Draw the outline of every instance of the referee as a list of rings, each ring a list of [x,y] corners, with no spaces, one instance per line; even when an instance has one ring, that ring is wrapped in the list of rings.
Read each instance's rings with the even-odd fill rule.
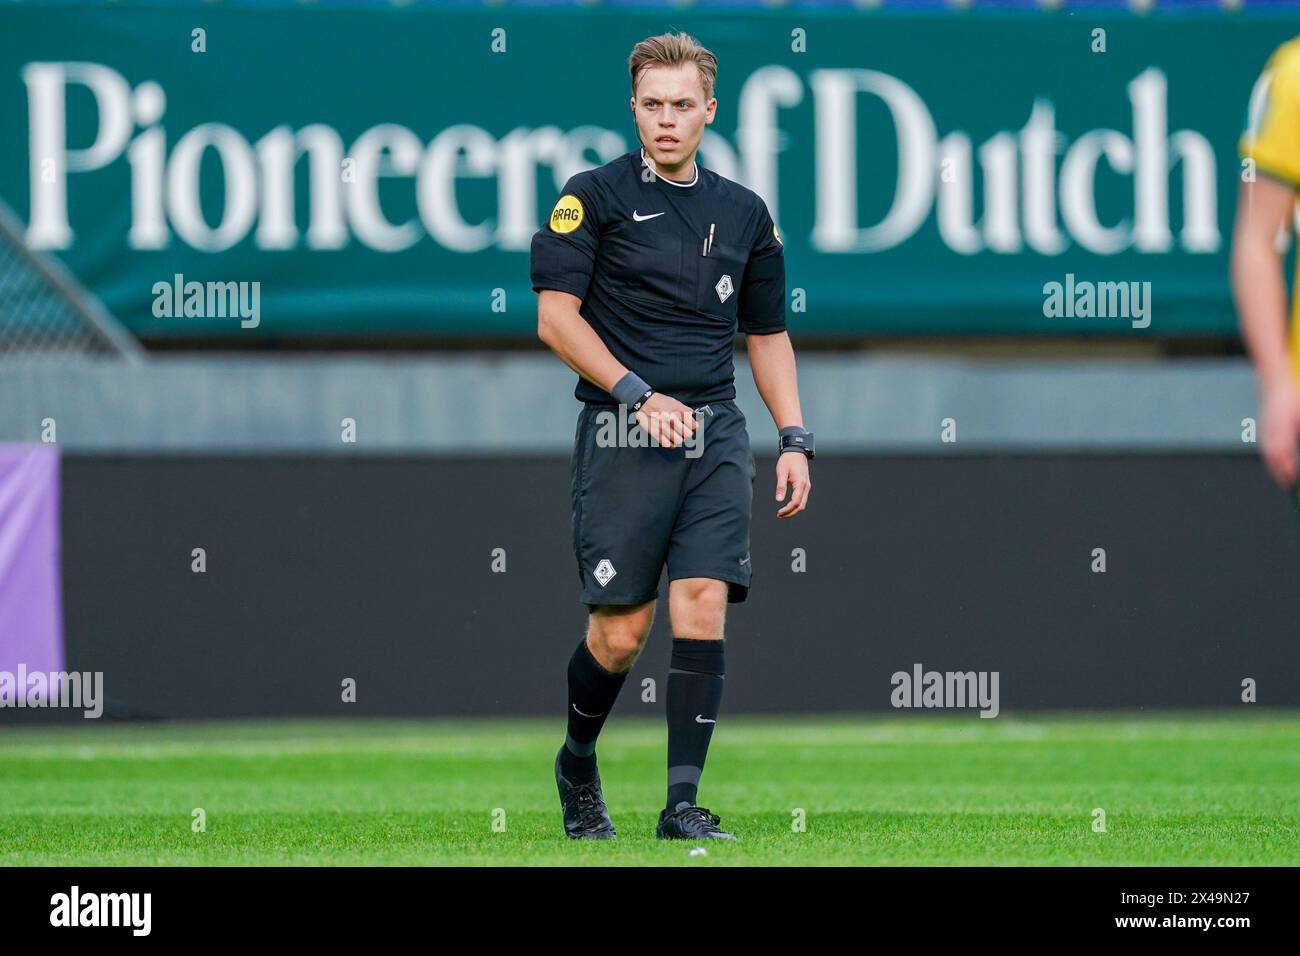
[[[756,385],[778,428],[780,452],[774,481],[779,518],[794,517],[808,504],[813,437],[802,425],[793,348],[786,330],[783,240],[762,200],[754,192],[695,163],[704,128],[715,116],[716,57],[687,34],[663,34],[637,43],[630,57],[631,107],[642,148],[568,179],[549,220],[531,239],[531,280],[539,295],[538,336],[580,377],[574,395],[581,403],[571,467],[572,533],[584,601],[590,609],[587,633],[568,662],[567,735],[554,763],[566,834],[575,839],[611,839],[616,833],[604,803],[595,750],[598,735],[652,627],[662,570],[667,566],[673,643],[667,687],[668,763],[666,802],[656,836],[669,839],[734,838],[711,811],[697,804],[697,791],[723,694],[725,605],[745,600],[753,576],[749,548],[754,466],[743,415],[735,403],[733,354],[736,329],[745,334]]]

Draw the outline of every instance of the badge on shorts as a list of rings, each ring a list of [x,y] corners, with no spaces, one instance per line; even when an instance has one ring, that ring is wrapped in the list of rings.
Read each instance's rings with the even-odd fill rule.
[[[609,560],[603,558],[597,564],[592,574],[602,587],[606,586],[608,583],[617,573]]]
[[[729,274],[724,274],[715,287],[715,291],[717,292],[720,302],[725,302],[734,291],[732,280]]]

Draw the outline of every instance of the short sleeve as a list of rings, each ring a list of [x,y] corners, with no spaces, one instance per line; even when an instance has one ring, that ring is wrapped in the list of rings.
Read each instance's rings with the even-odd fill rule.
[[[587,170],[569,178],[546,223],[534,234],[531,245],[531,278],[533,290],[551,289],[566,292],[585,300],[593,271],[599,240],[599,186]]]
[[[1238,145],[1241,158],[1254,160],[1258,170],[1295,187],[1300,187],[1300,54],[1288,44],[1274,56],[1255,85],[1250,100],[1245,130]]]
[[[785,309],[786,285],[783,240],[765,205],[759,200],[760,211],[759,222],[742,281],[738,306],[738,330],[746,334],[769,334],[785,331],[787,327]]]

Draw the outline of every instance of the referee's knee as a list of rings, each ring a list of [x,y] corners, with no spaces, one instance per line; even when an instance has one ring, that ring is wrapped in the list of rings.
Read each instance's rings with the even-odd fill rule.
[[[633,606],[615,606],[609,605],[596,607],[589,616],[588,643],[597,662],[608,671],[618,673],[629,669],[640,654],[652,627],[656,603],[652,601],[645,604]]]
[[[677,638],[705,640],[720,639],[724,637],[728,585],[723,581],[705,578],[682,578],[670,582],[670,612],[673,636]]]

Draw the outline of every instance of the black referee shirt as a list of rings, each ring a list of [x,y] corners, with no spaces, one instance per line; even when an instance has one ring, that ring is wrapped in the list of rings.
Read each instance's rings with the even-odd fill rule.
[[[781,238],[764,202],[756,193],[701,166],[692,184],[677,184],[652,173],[637,149],[603,166],[579,173],[568,180],[547,224],[534,235],[531,245],[531,288],[562,290],[582,299],[580,312],[616,358],[657,390],[692,406],[734,398],[734,337],[735,333],[774,333],[786,330],[784,257]],[[574,396],[581,401],[612,403],[609,393],[580,377]],[[713,239],[705,256],[705,244],[712,225]]]

